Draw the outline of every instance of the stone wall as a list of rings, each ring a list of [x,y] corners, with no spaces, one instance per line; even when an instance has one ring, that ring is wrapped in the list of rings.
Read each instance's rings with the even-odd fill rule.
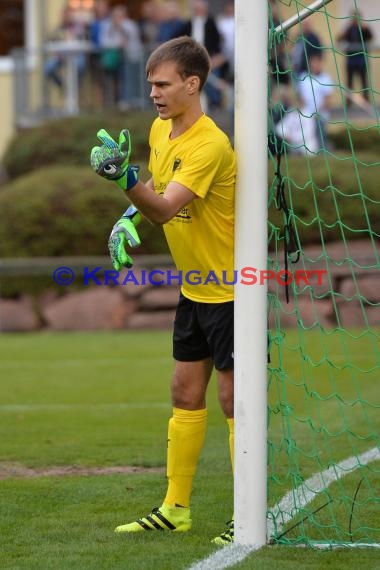
[[[171,328],[179,295],[179,286],[160,286],[148,283],[136,285],[130,282],[123,285],[90,285],[84,290],[71,292],[61,295],[56,291],[48,290],[40,296],[36,298],[26,295],[17,300],[10,300],[0,299],[0,331],[30,331],[40,329],[56,331],[94,330],[147,329]],[[144,268],[134,268],[133,272],[139,283],[142,281],[139,277]],[[127,270],[122,270],[118,282],[122,283]]]
[[[339,326],[343,328],[353,327],[364,328],[380,325],[380,277],[379,264],[380,250],[375,250],[371,242],[362,240],[346,243],[340,242],[326,243],[324,253],[320,246],[314,246],[303,249],[303,255],[299,262],[289,267],[293,271],[299,269],[308,271],[328,269],[328,274],[323,276],[319,285],[316,278],[311,277],[312,287],[312,295],[308,287],[297,287],[298,294],[295,299],[290,291],[288,304],[285,298],[285,287],[278,287],[275,291],[271,285],[270,289],[275,293],[273,309],[270,313],[270,326],[273,327],[274,320],[280,319],[281,327],[294,327],[300,325],[307,328],[318,322],[323,328],[331,328]]]
[[[36,299],[26,295],[16,300],[0,299],[0,331],[26,331],[41,330],[64,331],[89,330],[158,329],[172,328],[179,292],[179,285],[156,285],[149,283],[141,284],[142,267],[138,267],[133,269],[139,285],[130,282],[122,286],[110,285],[90,286],[83,290],[60,295],[54,291],[47,291]],[[285,303],[285,287],[269,288],[275,293],[269,319],[271,329],[280,318],[281,327],[293,327],[299,325],[309,327],[318,321],[325,329],[339,325],[343,327],[361,327],[380,325],[380,275],[373,247],[367,241],[350,242],[348,250],[342,243],[326,244],[326,254],[331,261],[328,265],[330,272],[329,277],[324,276],[319,285],[314,279],[312,296],[308,287],[304,287],[295,300],[290,289],[289,303]],[[319,246],[304,249],[302,259],[290,268],[307,270],[326,269],[326,261]],[[121,272],[118,282],[122,283],[126,272]]]

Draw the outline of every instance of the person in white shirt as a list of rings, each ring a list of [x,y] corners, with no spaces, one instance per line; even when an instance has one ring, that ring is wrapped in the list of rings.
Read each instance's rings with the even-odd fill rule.
[[[313,116],[307,115],[305,109],[294,107],[285,111],[282,118],[275,124],[275,134],[286,143],[288,149],[291,154],[302,155],[307,155],[311,156],[316,154],[320,148],[320,144],[317,135],[316,122]]]
[[[297,90],[300,101],[300,107],[305,118],[314,118],[316,132],[319,143],[319,149],[327,149],[326,122],[329,116],[331,101],[334,90],[334,84],[333,80],[329,74],[323,70],[323,57],[319,54],[311,54],[308,61],[309,71],[302,73],[299,77],[297,83]]]

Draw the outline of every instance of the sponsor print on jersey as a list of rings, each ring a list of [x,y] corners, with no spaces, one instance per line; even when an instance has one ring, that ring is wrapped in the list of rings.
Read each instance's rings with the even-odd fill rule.
[[[191,222],[191,215],[188,207],[186,206],[183,208],[176,214],[175,219],[176,221],[180,221]]]

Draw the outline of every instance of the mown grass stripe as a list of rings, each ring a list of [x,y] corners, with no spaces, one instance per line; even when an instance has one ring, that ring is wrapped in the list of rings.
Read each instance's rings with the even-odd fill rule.
[[[308,478],[304,483],[288,493],[281,500],[271,511],[274,515],[274,519],[268,521],[267,532],[267,536],[270,537],[279,532],[283,526],[293,518],[292,513],[298,512],[308,504],[313,501],[316,495],[336,481],[351,473],[360,467],[372,462],[380,459],[380,450],[376,447],[356,456],[350,457],[331,467]],[[250,546],[235,544],[231,546],[226,546],[217,552],[198,562],[190,566],[188,570],[223,570],[233,566],[242,561],[253,552],[259,550],[261,546],[254,545]],[[343,547],[347,545],[343,543],[339,544],[335,543],[335,547]],[[378,548],[380,545],[375,544],[370,546]],[[357,547],[363,547],[362,544]]]

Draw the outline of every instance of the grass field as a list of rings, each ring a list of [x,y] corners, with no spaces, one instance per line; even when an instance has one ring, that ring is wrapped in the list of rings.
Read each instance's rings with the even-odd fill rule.
[[[209,391],[209,424],[206,442],[195,481],[192,503],[193,530],[187,534],[153,533],[127,537],[114,534],[114,527],[146,513],[152,507],[160,504],[166,488],[164,472],[167,422],[171,412],[169,401],[169,380],[172,370],[170,332],[17,334],[1,336],[0,355],[1,390],[0,395],[0,479],[0,569],[131,569],[183,570],[216,551],[209,540],[221,531],[232,512],[232,484],[227,441],[227,426],[217,405],[214,382]],[[305,568],[353,569],[360,564],[371,570],[380,566],[380,550],[343,550],[328,552],[275,546],[263,548],[235,566],[240,569]],[[95,467],[138,466],[137,472],[100,474]],[[296,379],[298,363],[295,356],[290,364]],[[340,447],[337,460],[346,457],[346,450]],[[290,348],[296,333],[288,333]],[[301,416],[302,402],[299,397],[297,413]],[[297,400],[297,381],[291,388]],[[378,475],[374,483],[379,491],[380,479]]]

